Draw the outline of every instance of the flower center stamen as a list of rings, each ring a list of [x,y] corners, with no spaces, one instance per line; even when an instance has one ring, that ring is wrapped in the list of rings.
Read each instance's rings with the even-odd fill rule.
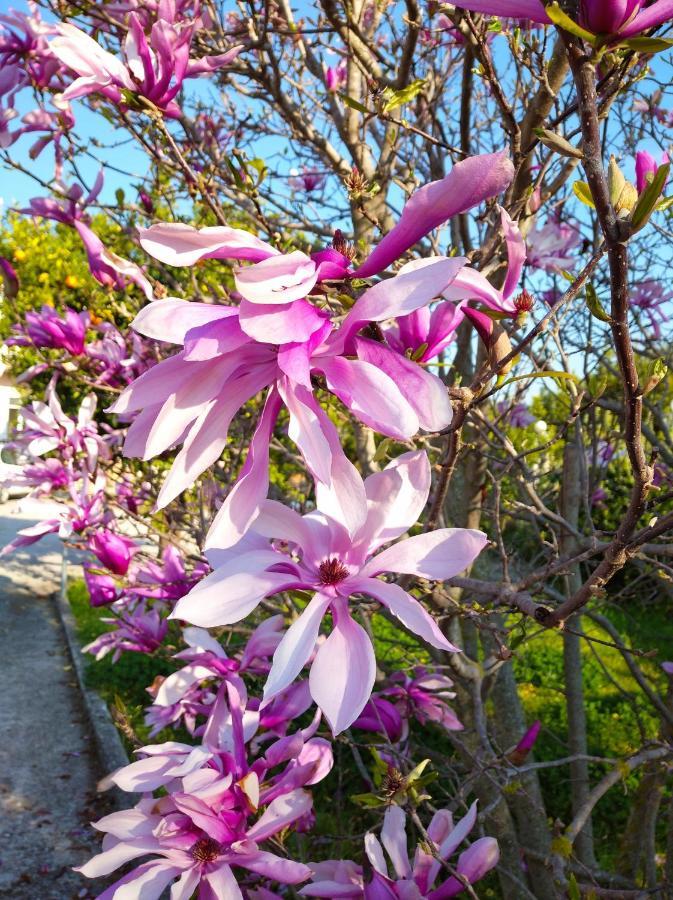
[[[218,842],[211,838],[201,838],[191,848],[191,854],[195,861],[199,863],[206,863],[211,862],[219,855],[221,847]]]
[[[334,557],[321,562],[319,567],[320,579],[321,583],[325,585],[336,585],[348,577],[349,571],[338,558]]]

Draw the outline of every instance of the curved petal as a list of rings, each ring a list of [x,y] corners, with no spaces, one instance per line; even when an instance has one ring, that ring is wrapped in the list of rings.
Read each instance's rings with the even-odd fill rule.
[[[384,371],[364,360],[353,360],[337,356],[331,358],[327,357],[317,360],[316,365],[324,374],[329,388],[357,418],[377,431],[395,438],[404,440],[416,434],[419,427],[419,422],[413,408],[395,382]]]
[[[425,610],[421,604],[412,597],[398,585],[371,578],[361,578],[350,581],[353,592],[360,592],[372,596],[381,602],[392,614],[396,616],[407,629],[434,647],[450,652],[460,652],[460,648],[456,647],[446,639],[433,617]]]
[[[350,726],[360,714],[371,694],[376,674],[376,664],[372,645],[366,632],[351,618],[345,601],[338,600],[333,605],[334,627],[331,634],[318,650],[310,672],[309,683],[313,698],[324,714],[335,736]]]
[[[619,38],[624,39],[641,33],[645,30],[658,26],[667,20],[673,17],[673,0],[657,0],[646,8],[641,10],[632,21],[619,31]]]
[[[308,341],[310,337],[324,326],[326,319],[320,311],[305,299],[278,305],[254,303],[244,299],[239,307],[239,322],[244,332],[256,340],[265,343],[280,345],[288,343]]]
[[[288,629],[274,654],[272,665],[264,689],[263,706],[292,683],[306,663],[314,649],[323,617],[331,601],[331,597],[316,593],[296,621]]]
[[[237,268],[234,273],[236,288],[243,298],[251,303],[267,305],[286,304],[306,297],[317,281],[317,266],[303,251],[295,251],[291,253],[271,257],[252,266]]]
[[[500,208],[501,225],[507,247],[508,259],[508,268],[505,282],[502,293],[505,298],[509,298],[518,286],[526,256],[526,245],[518,226],[511,218],[504,208]]]
[[[393,572],[401,574],[410,574],[430,580],[443,581],[452,577],[465,570],[473,561],[488,542],[487,536],[479,530],[456,528],[448,528],[414,536],[401,541],[386,549],[371,559],[361,571],[362,575],[371,576],[384,572]]]
[[[148,254],[166,264],[173,266],[190,266],[204,258],[231,259],[247,260],[256,262],[278,254],[277,250],[247,231],[226,226],[212,226],[199,229],[183,223],[159,223],[147,228],[138,229],[140,244]]]
[[[448,426],[452,420],[453,412],[446,385],[435,375],[429,372],[417,363],[377,342],[358,337],[355,342],[358,356],[382,371],[392,380],[401,394],[416,414],[420,427],[427,431],[440,431]]]
[[[299,789],[287,794],[283,794],[272,801],[258,820],[247,832],[247,837],[252,841],[260,842],[274,835],[311,810],[312,806],[312,799],[310,794],[303,790]],[[303,877],[309,877],[309,872]]]
[[[245,618],[264,597],[277,592],[298,580],[292,574],[266,571],[267,567],[283,562],[284,558],[272,550],[251,552],[234,559],[202,580],[185,596],[179,599],[169,618],[182,619],[200,627],[210,627],[233,624]]]
[[[541,0],[460,0],[456,4],[459,8],[505,18],[526,19],[543,24],[550,24],[551,20],[545,12],[545,8]]]
[[[425,451],[411,451],[396,458],[382,471],[370,475],[364,483],[367,500],[367,520],[356,536],[355,543],[362,548],[363,559],[375,552],[382,545],[398,538],[416,523],[426,503],[430,488],[430,465]]]
[[[353,275],[362,278],[369,277],[385,269],[427,234],[456,215],[465,212],[485,200],[498,194],[508,186],[514,177],[514,166],[505,152],[470,157],[454,165],[450,173],[442,179],[427,184],[415,191],[405,205],[397,225],[381,240],[376,248]],[[535,5],[523,0],[521,6]],[[493,7],[502,5],[496,0]],[[546,16],[540,3],[542,14]]]
[[[409,862],[407,846],[407,837],[405,829],[406,816],[404,812],[399,806],[393,805],[388,808],[385,814],[381,834],[381,841],[390,859],[397,874],[400,879],[408,878],[411,874],[411,868]]]
[[[227,549],[235,545],[244,535],[258,513],[261,504],[267,495],[269,484],[269,444],[281,405],[281,399],[277,391],[272,388],[267,397],[264,408],[251,441],[245,462],[233,487],[215,517],[207,534],[205,544],[206,549],[216,548]]]

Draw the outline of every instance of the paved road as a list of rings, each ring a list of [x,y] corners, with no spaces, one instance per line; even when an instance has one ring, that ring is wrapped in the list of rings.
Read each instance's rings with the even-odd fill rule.
[[[105,801],[96,794],[95,785],[101,776],[58,617],[49,595],[59,584],[61,566],[60,541],[52,535],[39,543],[0,560],[0,809],[0,896],[18,900],[61,900],[94,897],[101,889],[70,869],[88,859],[100,844],[88,823],[106,813]],[[0,504],[0,547],[12,539],[16,530],[43,517],[43,507],[37,504],[18,514],[14,502]]]

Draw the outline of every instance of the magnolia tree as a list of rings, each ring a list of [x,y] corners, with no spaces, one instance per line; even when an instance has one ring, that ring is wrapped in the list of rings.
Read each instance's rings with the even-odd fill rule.
[[[34,174],[34,160],[54,169],[20,210],[45,239],[75,232],[93,280],[66,286],[20,315],[26,252],[4,231],[2,267],[9,352],[28,400],[12,444],[22,464],[4,465],[3,482],[58,501],[52,517],[19,532],[4,554],[53,533],[86,553],[84,575],[91,605],[105,608],[106,630],[84,649],[97,658],[147,653],[168,666],[150,686],[141,742],[132,722],[121,722],[137,759],[104,780],[142,798],[94,824],[104,834],[101,852],[79,870],[103,882],[101,898],[191,898],[284,897],[451,898],[664,897],[673,889],[672,702],[665,636],[640,646],[634,625],[671,598],[673,454],[668,373],[668,138],[672,2],[635,0],[408,2],[232,2],[120,2],[35,4],[0,15],[0,146],[6,168]],[[630,725],[618,752],[607,753],[590,715],[587,657],[596,660],[603,690],[618,686]],[[524,654],[543,643],[563,661],[536,685],[554,699],[557,721],[527,715]]]

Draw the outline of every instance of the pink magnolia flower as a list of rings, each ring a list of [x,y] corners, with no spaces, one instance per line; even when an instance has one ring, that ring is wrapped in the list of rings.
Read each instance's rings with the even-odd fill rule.
[[[666,290],[662,283],[653,279],[647,279],[638,283],[631,292],[630,299],[630,304],[642,312],[647,319],[656,339],[661,337],[661,326],[668,320],[669,316],[667,311],[670,301],[673,297],[673,292]]]
[[[455,876],[447,878],[439,860],[448,860],[466,839],[476,822],[476,801],[456,825],[449,810],[441,810],[435,813],[426,832],[434,844],[435,856],[424,843],[417,846],[413,859],[409,859],[404,810],[397,806],[390,806],[385,813],[380,840],[371,832],[365,836],[365,851],[373,870],[372,880],[364,885],[359,867],[350,861],[344,862],[329,861],[312,865],[312,882],[299,891],[301,896],[332,898],[337,897],[352,897],[370,900],[441,900],[459,895],[465,888],[465,881],[471,885],[483,878],[499,861],[498,841],[490,837],[480,838],[462,852],[454,866],[456,872],[464,881]],[[386,861],[387,853],[391,866]]]
[[[301,172],[292,175],[289,181],[290,187],[295,191],[309,193],[319,190],[325,185],[327,175],[323,172],[312,170],[304,165]]]
[[[21,414],[24,426],[13,441],[13,445],[21,448],[34,457],[39,457],[51,451],[58,451],[62,459],[71,461],[82,458],[89,473],[93,473],[96,469],[99,457],[107,458],[109,454],[108,448],[98,430],[98,426],[94,417],[97,405],[97,396],[92,393],[84,396],[75,420],[64,412],[55,389],[56,382],[52,378],[46,390],[46,402],[34,401],[29,406],[22,409]]]
[[[149,654],[154,653],[163,642],[168,630],[168,623],[157,608],[148,610],[141,605],[132,610],[128,609],[112,617],[102,618],[101,622],[114,626],[111,630],[104,633],[82,648],[82,652],[91,653],[97,661],[112,652],[114,663],[118,660],[122,652],[133,652]]]
[[[103,186],[104,176],[101,170],[90,193],[83,199],[84,191],[80,185],[75,184],[68,188],[60,184],[56,184],[58,198],[34,198],[29,201],[29,207],[21,210],[21,213],[53,220],[73,227],[77,230],[86,251],[91,274],[101,284],[121,291],[129,280],[140,288],[148,299],[153,299],[153,291],[151,285],[143,273],[140,267],[108,250],[87,223],[89,219],[85,211],[87,205],[95,201]]]
[[[581,244],[582,239],[576,224],[562,222],[558,216],[554,216],[547,220],[543,227],[533,231],[528,235],[527,244],[528,249],[527,264],[534,268],[539,268],[549,272],[572,269],[576,264],[576,260],[571,252]]]
[[[120,595],[116,581],[111,576],[95,572],[84,566],[84,578],[88,592],[90,605],[93,607],[98,607],[110,604],[118,600]]]
[[[167,1],[159,4],[157,19],[152,26],[148,39],[138,15],[132,12],[128,17],[128,32],[123,45],[123,61],[102,48],[96,41],[72,24],[62,23],[57,26],[58,36],[51,41],[50,49],[60,62],[77,73],[78,77],[61,95],[61,100],[68,101],[98,92],[117,105],[128,105],[129,95],[140,95],[167,116],[178,118],[182,113],[175,99],[186,79],[230,65],[242,49],[242,45],[238,45],[221,54],[200,59],[190,59],[190,47],[196,23],[175,22],[175,6]]]
[[[340,91],[346,86],[348,71],[348,60],[344,58],[339,61],[336,66],[325,67],[325,84],[329,92],[335,93]]]
[[[438,258],[427,261],[422,272],[414,271],[385,282],[387,290],[372,288],[355,304],[339,331],[332,332],[331,322],[324,320],[322,330],[307,340],[275,346],[255,341],[244,332],[238,309],[169,299],[143,308],[133,326],[149,337],[185,343],[183,351],[159,364],[133,383],[113,405],[112,411],[125,416],[142,409],[128,431],[124,453],[149,458],[180,441],[183,445],[157,499],[160,507],[168,503],[219,457],[227,440],[227,429],[239,407],[266,388],[270,389],[238,481],[217,514],[206,543],[211,546],[216,536],[220,547],[234,544],[248,528],[268,490],[269,439],[283,403],[290,414],[289,434],[299,448],[311,473],[322,485],[336,483],[340,493],[363,490],[353,467],[345,458],[335,426],[314,399],[311,372],[322,373],[328,389],[344,402],[357,418],[381,432],[402,440],[413,436],[420,427],[433,432],[450,423],[451,407],[444,384],[435,376],[385,346],[356,336],[364,324],[413,310],[439,293],[463,266],[463,260]]]
[[[658,164],[652,155],[646,151],[637,151],[635,160],[636,186],[639,194],[643,191],[651,181],[661,165],[666,165],[669,161],[669,156],[665,153],[662,154],[661,162]]]
[[[462,730],[464,727],[446,701],[454,699],[456,695],[452,690],[453,682],[448,676],[433,672],[422,666],[416,666],[410,675],[402,671],[393,673],[388,679],[389,685],[380,690],[380,696],[394,703],[398,711],[407,719],[414,718],[423,726],[429,722],[435,722],[450,731]]]
[[[177,604],[171,616],[204,627],[231,624],[248,616],[264,597],[292,588],[315,592],[311,601],[286,634],[275,653],[264,693],[265,703],[293,682],[313,651],[323,616],[330,611],[333,623],[332,633],[316,652],[309,680],[312,695],[336,735],[356,720],[370,696],[375,676],[375,660],[368,634],[350,617],[349,598],[360,593],[379,601],[411,631],[436,648],[456,652],[427,611],[403,589],[376,577],[383,572],[405,573],[432,580],[447,580],[468,566],[488,541],[482,532],[466,529],[443,529],[411,537],[377,553],[383,545],[399,538],[415,523],[426,502],[430,487],[430,468],[425,452],[412,452],[399,457],[384,470],[368,477],[361,492],[353,494],[347,515],[335,502],[334,491],[325,485],[317,484],[317,512],[302,516],[274,501],[263,502],[260,514],[241,543],[230,550],[211,550],[209,559],[216,569]]]
[[[5,258],[0,255],[0,274],[2,278],[3,290],[3,296],[10,300],[15,298],[18,294],[20,283],[16,271],[10,262]]]
[[[79,355],[84,352],[85,338],[89,318],[87,313],[78,313],[66,306],[65,315],[61,318],[53,307],[45,305],[40,312],[28,311],[25,316],[25,326],[21,327],[21,334],[17,337],[10,337],[6,343],[17,345],[27,345],[32,344],[37,347],[63,349],[74,355]]]
[[[29,3],[30,15],[16,10],[10,10],[5,14],[0,16],[0,68],[4,69],[12,65],[20,66],[27,74],[32,85],[42,88],[49,87],[61,67],[49,48],[47,36],[54,33],[55,27],[46,23],[41,19],[39,8],[36,3]]]
[[[105,876],[126,862],[145,856],[151,856],[101,895],[102,900],[112,900],[125,894],[156,900],[171,882],[173,900],[187,900],[198,888],[200,897],[211,899],[223,897],[244,899],[231,867],[260,875],[284,885],[300,883],[310,876],[310,868],[262,849],[260,844],[289,827],[299,828],[311,814],[312,800],[305,787],[320,782],[329,772],[333,762],[330,744],[301,731],[273,743],[262,756],[250,764],[245,747],[244,724],[247,696],[241,679],[227,684],[228,723],[222,734],[224,742],[218,745],[191,746],[174,742],[145,746],[139,751],[144,757],[113,773],[106,781],[128,791],[142,791],[147,795],[131,810],[115,813],[101,820],[94,826],[105,833],[103,852],[78,869],[87,877]],[[163,787],[163,796],[155,799],[145,793]]]
[[[121,576],[126,574],[134,554],[141,549],[134,541],[105,528],[91,534],[88,541],[88,549],[92,551],[104,567],[108,569],[115,574]]]
[[[128,596],[167,602],[171,604],[188,592],[206,572],[207,568],[204,563],[198,563],[188,572],[181,554],[174,546],[169,544],[163,551],[159,560],[144,559],[142,564],[134,567],[132,579],[125,589]]]
[[[507,401],[502,401],[497,404],[497,411],[499,415],[505,418],[508,424],[512,427],[520,429],[524,428],[534,423],[536,419],[529,411],[525,403],[517,403],[512,405]]]
[[[636,36],[673,18],[673,4],[668,0],[655,0],[649,3],[645,0],[579,0],[579,24],[592,33],[606,37],[613,42]],[[547,14],[542,0],[460,0],[456,5],[461,8],[497,16],[528,19],[543,24],[550,24],[551,20]]]

